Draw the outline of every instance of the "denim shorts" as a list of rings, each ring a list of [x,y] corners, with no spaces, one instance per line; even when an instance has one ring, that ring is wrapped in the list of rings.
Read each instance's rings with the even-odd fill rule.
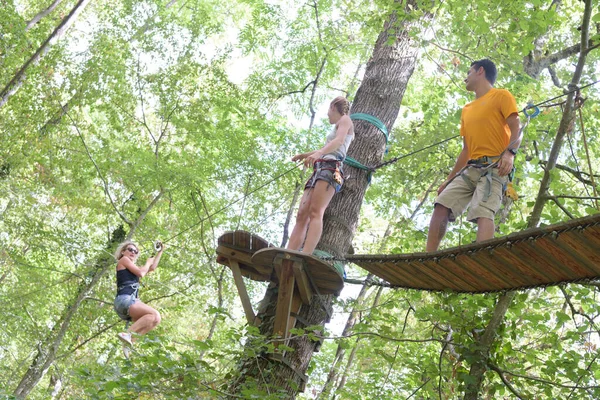
[[[129,309],[131,305],[135,304],[136,301],[140,301],[136,297],[136,293],[128,294],[120,295],[116,296],[114,303],[114,309],[118,316],[123,320],[127,321],[131,320],[129,313]]]
[[[323,180],[327,182],[331,186],[334,188],[336,193],[340,191],[342,187],[343,181],[343,170],[340,164],[338,168],[342,176],[342,184],[340,184],[334,180],[333,176],[337,161],[335,159],[330,161],[325,161],[314,163],[316,164],[313,172],[311,176],[308,180],[305,185],[305,190],[308,189],[314,188],[318,180]]]

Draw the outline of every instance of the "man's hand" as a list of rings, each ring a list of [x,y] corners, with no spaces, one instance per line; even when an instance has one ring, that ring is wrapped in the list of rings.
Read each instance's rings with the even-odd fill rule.
[[[498,172],[499,176],[504,176],[508,175],[511,171],[513,167],[514,161],[514,156],[511,152],[507,151],[505,151],[502,155],[498,163]]]
[[[437,192],[439,196],[450,182],[449,178],[448,180],[444,181],[440,186],[437,191]]]

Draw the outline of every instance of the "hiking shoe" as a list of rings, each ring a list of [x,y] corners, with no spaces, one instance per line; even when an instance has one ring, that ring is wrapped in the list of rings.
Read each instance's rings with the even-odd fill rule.
[[[122,350],[125,358],[128,359],[130,358],[131,348],[124,344],[123,343]]]
[[[118,333],[118,338],[125,344],[131,346],[133,346],[132,337],[131,339],[131,334],[126,332],[122,332]]]

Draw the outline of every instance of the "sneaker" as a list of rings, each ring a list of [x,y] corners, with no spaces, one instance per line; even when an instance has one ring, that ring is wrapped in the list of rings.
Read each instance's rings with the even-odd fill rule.
[[[121,332],[119,333],[118,334],[118,338],[125,344],[130,345],[128,346],[133,346],[133,343],[131,338],[131,334],[126,332]]]
[[[124,356],[127,359],[131,358],[130,357],[131,350],[127,345],[123,344],[122,349]]]

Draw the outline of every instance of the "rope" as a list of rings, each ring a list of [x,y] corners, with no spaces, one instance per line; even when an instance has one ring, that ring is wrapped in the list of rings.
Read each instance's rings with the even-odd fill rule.
[[[258,191],[273,182],[284,176],[299,167],[302,164],[299,162],[292,167],[255,188],[249,191],[243,196],[231,202],[214,212],[210,214],[176,234],[167,239],[162,243],[167,243],[186,232],[187,232],[196,227],[205,221],[222,212],[229,208],[231,206],[246,198],[250,195]]]
[[[600,83],[600,79],[593,82],[583,86],[579,87],[577,87],[558,96],[551,98],[539,103],[530,105],[529,103],[522,111],[526,114],[526,110],[530,108],[538,107],[539,106],[545,104],[549,102],[568,95],[570,94],[589,87],[594,85],[598,83]]]
[[[589,172],[593,190],[594,197],[598,198],[598,194],[595,182],[591,161],[588,146],[586,135],[585,133],[584,122],[582,114],[581,107],[578,108],[580,122],[583,141],[586,154],[587,158]],[[596,209],[600,210],[600,208],[597,198],[595,201]]]
[[[356,113],[350,115],[350,120],[362,120],[366,121],[370,123],[380,130],[384,135],[387,145],[389,138],[387,127],[379,119],[371,115],[364,113]]]
[[[372,173],[379,169],[430,148],[460,137],[460,135],[456,135],[451,137],[389,160],[374,166],[366,166],[355,159],[351,157],[346,157],[344,164],[369,172],[368,178],[370,183]],[[166,243],[199,225],[213,216],[221,212],[278,179],[296,169],[300,164],[300,162],[291,168],[252,190],[248,192],[243,196],[233,201],[211,214],[200,220],[164,241]],[[530,119],[538,115],[539,111],[538,106],[539,106],[569,94],[592,86],[600,82],[600,79],[588,84],[577,88],[560,95],[536,104],[528,104],[522,111],[527,117],[527,122],[521,129],[521,135],[523,130],[529,123]],[[389,137],[388,131],[385,125],[377,118],[371,115],[363,113],[356,113],[349,116],[353,120],[363,120],[369,122],[379,129],[384,135],[387,144]],[[532,108],[534,111],[529,113]]]
[[[333,266],[339,274],[345,278],[346,278],[346,275],[344,266],[344,262],[341,261],[336,259],[329,253],[323,250],[316,249],[313,251],[313,255],[321,259],[328,261],[333,261]]]

